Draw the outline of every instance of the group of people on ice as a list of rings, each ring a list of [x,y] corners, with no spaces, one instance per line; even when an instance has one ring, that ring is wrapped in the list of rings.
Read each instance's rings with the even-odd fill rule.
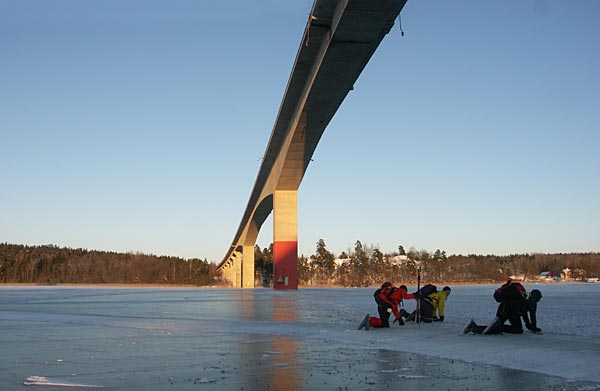
[[[380,288],[375,291],[374,296],[377,306],[379,317],[371,316],[367,314],[359,326],[359,329],[365,328],[367,330],[371,328],[390,328],[389,319],[393,313],[395,317],[393,323],[398,323],[402,326],[407,321],[423,322],[430,323],[436,321],[444,321],[444,314],[445,302],[451,292],[451,288],[446,286],[440,291],[433,285],[429,284],[414,293],[409,294],[405,285],[397,287],[393,286],[390,282],[385,282]],[[404,309],[404,300],[415,299],[419,300],[417,307],[411,314]]]
[[[403,285],[396,287],[389,282],[385,282],[373,295],[377,304],[378,317],[367,314],[360,324],[358,329],[383,328],[389,328],[391,314],[395,317],[392,323],[397,323],[401,326],[410,321],[430,323],[444,320],[445,303],[451,293],[451,289],[448,285],[438,291],[436,286],[428,284],[413,293],[408,293],[407,287]],[[494,297],[499,304],[494,321],[489,325],[478,325],[471,318],[463,330],[463,334],[471,332],[478,334],[491,334],[508,333],[519,334],[523,332],[522,318],[527,329],[540,334],[541,330],[537,325],[536,313],[537,303],[541,300],[542,294],[537,288],[528,293],[522,285],[509,279],[506,283],[495,291]],[[417,305],[415,310],[409,313],[404,307],[404,300],[417,299]],[[508,320],[509,324],[505,324]]]

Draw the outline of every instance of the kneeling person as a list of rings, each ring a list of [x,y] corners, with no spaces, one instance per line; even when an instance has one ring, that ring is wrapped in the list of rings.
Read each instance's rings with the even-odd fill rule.
[[[449,286],[445,286],[442,291],[436,292],[430,294],[426,297],[421,299],[421,304],[420,304],[422,320],[424,322],[429,323],[433,321],[444,321],[444,315],[445,303],[447,299],[451,292],[451,288]]]
[[[502,333],[523,334],[523,327],[521,317],[525,323],[526,328],[532,332],[541,333],[542,330],[537,326],[537,320],[536,316],[537,308],[537,304],[543,296],[539,290],[535,289],[528,293],[524,293],[522,296],[505,301],[499,304],[496,314],[496,319],[488,326],[478,325],[471,319],[464,328],[463,333],[472,332],[476,334],[498,334]],[[510,324],[504,324],[508,320]]]

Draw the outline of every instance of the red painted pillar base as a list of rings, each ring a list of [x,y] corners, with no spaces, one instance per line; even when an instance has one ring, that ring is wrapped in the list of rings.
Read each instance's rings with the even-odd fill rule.
[[[273,265],[274,277],[273,288],[277,290],[298,290],[298,248],[297,241],[276,241],[273,246]]]

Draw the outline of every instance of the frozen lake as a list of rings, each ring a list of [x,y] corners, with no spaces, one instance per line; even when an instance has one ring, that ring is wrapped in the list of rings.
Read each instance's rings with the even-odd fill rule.
[[[600,390],[600,284],[553,284],[536,286],[544,296],[538,307],[538,324],[545,334],[501,335],[457,335],[470,317],[485,325],[494,316],[497,304],[491,296],[496,286],[455,286],[447,302],[446,321],[442,323],[397,326],[387,329],[356,330],[366,312],[377,313],[371,288],[302,289],[290,292],[278,292],[268,289],[240,290],[227,289],[23,286],[0,286],[0,390],[51,390],[60,387],[98,387],[117,390],[378,390],[386,389],[497,390],[529,389]],[[414,301],[407,301],[407,309],[414,309]]]

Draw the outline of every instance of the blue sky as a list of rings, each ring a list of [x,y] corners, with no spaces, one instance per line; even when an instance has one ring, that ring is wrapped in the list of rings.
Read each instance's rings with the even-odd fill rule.
[[[204,258],[220,263],[233,238],[252,189],[290,73],[312,2],[268,0],[221,2],[182,1],[0,0],[0,117],[2,190],[0,194],[0,242],[38,244]],[[395,251],[399,245],[432,251],[439,248],[450,254],[600,251],[600,1],[580,0],[568,3],[546,0],[475,1],[408,1],[402,13],[403,38],[397,25],[384,40],[324,134],[299,191],[299,252],[309,256],[321,237],[336,255],[351,248],[357,239],[386,251]],[[265,248],[272,240],[272,218],[267,219],[257,243]]]

